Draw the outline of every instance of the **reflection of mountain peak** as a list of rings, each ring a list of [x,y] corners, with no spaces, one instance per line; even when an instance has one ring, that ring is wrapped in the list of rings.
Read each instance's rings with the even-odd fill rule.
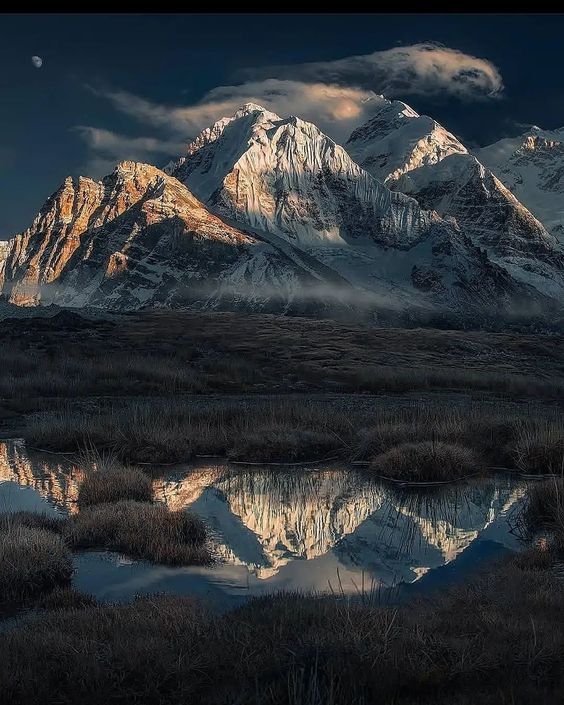
[[[289,473],[268,470],[232,471],[229,466],[215,464],[177,470],[154,482],[155,497],[174,510],[189,508],[204,518],[210,526],[217,553],[226,565],[244,565],[258,579],[265,581],[296,570],[320,588],[326,589],[328,572],[339,568],[352,574],[362,572],[378,584],[416,581],[432,569],[451,562],[488,529],[503,520],[503,515],[523,497],[523,488],[506,480],[493,479],[462,486],[452,486],[437,493],[400,492],[349,469],[295,470]],[[34,488],[51,503],[73,510],[81,472],[69,465],[60,464],[54,456],[29,458],[22,443],[0,444],[0,481],[11,481]],[[502,541],[505,534],[500,522],[499,534]]]

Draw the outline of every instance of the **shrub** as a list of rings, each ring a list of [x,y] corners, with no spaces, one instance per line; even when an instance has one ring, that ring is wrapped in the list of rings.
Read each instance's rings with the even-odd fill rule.
[[[60,537],[42,529],[30,528],[23,525],[14,525],[0,533],[0,602],[9,603],[24,603],[37,596],[69,582],[73,572],[72,557]]]
[[[107,549],[159,563],[177,565],[204,564],[210,562],[210,552],[205,544],[207,535],[205,526],[199,518],[184,511],[171,512],[163,505],[124,500],[111,503],[95,505],[85,508],[69,519],[67,538],[70,545],[76,549]]]
[[[63,530],[65,523],[65,518],[44,513],[38,513],[30,511],[19,511],[17,512],[0,514],[0,534],[19,527],[23,527],[31,529],[38,529],[55,533],[60,534]]]
[[[77,502],[81,509],[91,505],[109,503],[124,500],[132,500],[142,502],[152,501],[153,491],[152,483],[148,476],[140,470],[122,465],[111,458],[96,462],[91,469],[87,471],[85,478],[79,488]]]
[[[526,502],[523,512],[524,525],[529,535],[541,530],[548,530],[564,537],[564,480],[555,478],[532,486],[528,489]]]
[[[446,481],[460,478],[477,471],[478,463],[475,454],[468,448],[458,445],[439,442],[423,441],[416,443],[403,443],[373,458],[370,467],[382,476],[405,481]]]

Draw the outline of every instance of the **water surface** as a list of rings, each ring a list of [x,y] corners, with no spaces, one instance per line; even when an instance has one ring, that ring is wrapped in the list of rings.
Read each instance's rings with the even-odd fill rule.
[[[229,606],[254,595],[283,590],[330,592],[349,594],[405,595],[437,589],[467,579],[490,560],[519,549],[519,541],[511,531],[512,519],[524,497],[525,483],[506,475],[424,491],[402,490],[374,479],[357,469],[335,465],[281,468],[254,466],[248,469],[221,461],[205,461],[181,467],[163,468],[154,482],[155,497],[173,510],[189,510],[201,516],[209,526],[218,562],[213,567],[164,567],[105,552],[77,553],[74,585],[104,601],[128,601],[138,594],[162,592],[205,596],[220,606]],[[67,513],[76,511],[76,496],[83,474],[80,464],[67,457],[28,452],[22,441],[0,442],[0,511],[30,510]]]

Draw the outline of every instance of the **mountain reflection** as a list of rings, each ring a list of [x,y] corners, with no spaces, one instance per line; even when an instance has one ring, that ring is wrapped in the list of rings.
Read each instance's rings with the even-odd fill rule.
[[[294,586],[289,571],[310,587],[326,587],[337,571],[349,576],[366,574],[369,580],[384,585],[415,581],[433,569],[450,563],[485,533],[499,543],[512,543],[506,518],[524,496],[525,486],[505,476],[428,491],[403,491],[377,481],[354,469],[330,466],[317,469],[295,468],[291,470],[254,467],[250,470],[219,463],[209,463],[168,470],[154,481],[155,498],[175,510],[190,509],[205,519],[211,530],[216,550],[225,565],[245,567],[256,580]],[[11,482],[34,489],[51,504],[66,511],[76,511],[76,496],[83,472],[77,464],[58,456],[28,454],[22,442],[0,443],[0,482]]]

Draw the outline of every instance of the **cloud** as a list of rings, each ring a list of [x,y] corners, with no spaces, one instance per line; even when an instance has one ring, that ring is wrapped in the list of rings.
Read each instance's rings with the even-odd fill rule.
[[[123,91],[95,91],[100,95],[111,101],[118,110],[152,127],[166,130],[177,137],[194,135],[220,118],[231,115],[245,102],[256,102],[282,116],[296,115],[313,122],[337,140],[347,136],[355,125],[362,121],[369,107],[382,100],[370,91],[353,87],[270,78],[257,81],[249,81],[240,85],[222,86],[210,90],[198,103],[188,106],[163,106]]]
[[[85,167],[88,174],[97,179],[113,169],[116,163],[125,159],[150,163],[165,162],[183,152],[185,147],[185,141],[166,140],[150,137],[129,137],[105,129],[89,126],[78,126],[73,128],[80,136],[89,148],[91,155]]]
[[[94,127],[76,128],[94,153],[90,164],[97,172],[111,162],[126,158],[153,162],[184,153],[186,144],[203,129],[222,117],[231,115],[245,102],[255,102],[284,117],[296,115],[314,123],[339,143],[343,143],[354,128],[368,119],[382,103],[381,92],[389,97],[447,95],[463,99],[481,100],[499,96],[503,89],[502,78],[497,68],[488,60],[475,57],[452,48],[427,43],[395,48],[337,60],[245,70],[239,84],[219,86],[209,91],[198,101],[189,105],[162,105],[122,90],[103,90],[90,88],[96,95],[111,102],[118,111],[129,116],[164,137],[127,137]]]
[[[431,43],[422,43],[331,61],[324,61],[245,70],[242,74],[246,80],[265,78],[274,75],[282,79],[288,78],[309,82],[322,82],[337,85],[350,85],[384,94],[389,97],[399,97],[407,95],[434,95],[446,93],[461,99],[479,99],[499,97],[503,90],[502,76],[496,66],[491,62],[451,48]]]

